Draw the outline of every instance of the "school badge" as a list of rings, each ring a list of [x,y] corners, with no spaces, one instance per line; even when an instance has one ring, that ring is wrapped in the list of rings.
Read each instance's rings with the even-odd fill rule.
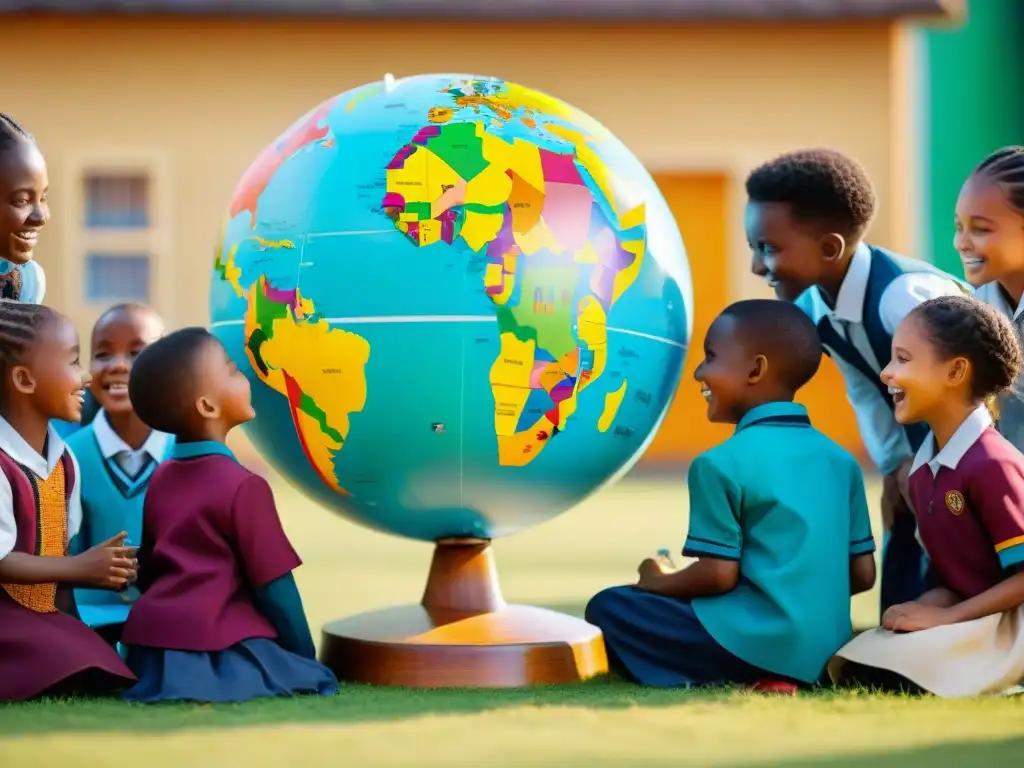
[[[954,515],[960,515],[964,509],[965,501],[963,494],[959,491],[955,490],[945,492],[945,503],[949,511]]]

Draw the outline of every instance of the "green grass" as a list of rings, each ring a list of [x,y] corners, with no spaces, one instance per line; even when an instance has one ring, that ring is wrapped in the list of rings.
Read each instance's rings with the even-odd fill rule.
[[[700,692],[648,690],[620,682],[600,680],[581,685],[512,691],[402,690],[350,686],[331,699],[269,700],[234,706],[140,706],[111,701],[48,701],[0,707],[0,766],[111,766],[125,760],[157,768],[164,766],[296,766],[317,760],[345,766],[572,765],[858,766],[893,757],[906,766],[1016,765],[1024,748],[1024,699],[992,699],[957,701],[825,691],[785,699],[736,691]],[[558,608],[579,615],[588,596],[606,585],[631,581],[640,558],[663,546],[676,549],[686,530],[685,489],[664,480],[623,482],[550,523],[495,544],[505,595],[508,600]],[[275,483],[286,528],[306,563],[297,575],[313,628],[336,616],[420,599],[431,547],[362,530],[310,504],[281,483]],[[855,599],[854,622],[866,627],[876,620],[876,594]]]

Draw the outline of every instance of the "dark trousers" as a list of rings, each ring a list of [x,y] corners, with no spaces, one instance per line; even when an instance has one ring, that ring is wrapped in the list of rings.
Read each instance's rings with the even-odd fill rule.
[[[890,607],[897,604],[914,601],[922,595],[927,589],[925,578],[926,555],[916,537],[916,518],[911,514],[903,514],[895,517],[893,526],[883,549],[882,564],[880,605],[882,614]]]

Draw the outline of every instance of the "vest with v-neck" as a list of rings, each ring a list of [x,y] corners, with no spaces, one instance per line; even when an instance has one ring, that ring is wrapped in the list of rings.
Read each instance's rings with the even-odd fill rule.
[[[936,274],[959,284],[956,280],[926,262],[898,255],[879,247],[869,246],[871,261],[862,310],[862,324],[870,347],[880,369],[876,371],[852,342],[837,330],[827,314],[816,319],[819,335],[828,355],[841,359],[862,374],[877,390],[890,409],[894,408],[892,397],[879,375],[891,359],[892,334],[885,328],[880,310],[884,293],[891,283],[903,275],[916,272],[924,272]],[[912,424],[903,427],[905,433],[912,450],[916,451],[921,445],[929,431],[925,424]],[[969,294],[970,290],[963,286],[964,293]]]
[[[68,444],[78,460],[82,477],[81,491],[83,512],[82,528],[75,543],[75,551],[83,551],[124,531],[128,533],[127,544],[137,546],[141,543],[144,496],[151,477],[160,462],[149,460],[134,477],[124,471],[114,457],[104,457],[94,430],[94,425],[90,424],[67,439]],[[135,591],[131,590],[124,593],[82,588],[75,590],[75,599],[82,620],[91,626],[122,623],[126,620]],[[169,438],[161,461],[170,457],[174,445],[173,438]]]

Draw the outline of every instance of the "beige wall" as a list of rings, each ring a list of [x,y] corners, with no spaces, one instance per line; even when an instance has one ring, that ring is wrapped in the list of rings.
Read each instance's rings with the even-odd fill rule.
[[[158,256],[153,300],[171,324],[204,323],[209,266],[221,216],[237,178],[262,147],[302,113],[326,97],[391,72],[398,76],[435,71],[493,74],[551,92],[600,118],[655,171],[721,170],[738,181],[758,160],[800,145],[831,145],[854,154],[867,166],[885,203],[875,226],[874,240],[899,247],[907,235],[893,224],[904,219],[890,193],[893,178],[904,177],[891,155],[902,147],[899,132],[909,130],[898,114],[903,80],[891,71],[901,60],[899,39],[888,24],[729,26],[557,26],[245,21],[4,18],[4,59],[21,74],[0,80],[0,104],[35,132],[51,165],[53,222],[37,253],[49,273],[49,302],[87,326],[101,308],[84,306],[81,287],[82,273],[81,174],[88,167],[141,165],[155,173],[154,232],[133,238]],[[764,292],[746,273],[746,251],[739,225],[743,184],[732,183],[729,213],[732,294]],[[105,239],[91,245],[130,246],[132,240]]]

